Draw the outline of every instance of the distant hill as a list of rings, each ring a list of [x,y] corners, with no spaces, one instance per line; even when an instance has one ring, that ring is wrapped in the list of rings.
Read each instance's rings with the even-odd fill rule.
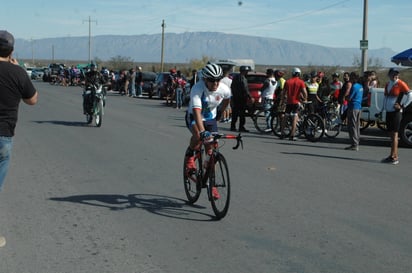
[[[253,59],[256,64],[267,65],[314,65],[337,66],[352,66],[355,59],[360,60],[361,52],[359,48],[334,48],[273,38],[259,37],[211,32],[189,32],[181,34],[166,33],[164,37],[164,63],[187,63],[195,59],[200,59],[204,56],[220,59]],[[133,35],[129,36],[119,35],[105,35],[92,37],[92,56],[106,61],[115,56],[129,57],[136,62],[160,62],[161,54],[161,33],[151,35]],[[47,59],[74,60],[88,60],[89,52],[89,37],[71,37],[49,38],[33,40],[16,39],[15,52],[18,58],[31,59],[34,54],[34,59]],[[368,58],[378,59],[382,66],[393,66],[389,59],[397,53],[387,48],[368,50]]]

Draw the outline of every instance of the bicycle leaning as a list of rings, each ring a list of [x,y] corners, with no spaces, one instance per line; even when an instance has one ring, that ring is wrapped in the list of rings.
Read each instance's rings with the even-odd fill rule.
[[[191,170],[186,168],[187,151],[186,151],[183,164],[184,189],[189,203],[194,204],[199,198],[202,188],[206,188],[208,199],[211,203],[212,208],[217,219],[220,219],[226,216],[229,208],[230,198],[230,182],[229,171],[226,159],[219,150],[219,139],[235,139],[237,142],[233,149],[237,149],[241,145],[243,149],[243,143],[241,134],[235,135],[228,134],[212,133],[212,140],[208,144],[212,144],[213,149],[211,155],[205,155],[205,151],[203,143],[200,151],[195,151],[195,160],[196,170]],[[214,189],[218,191],[218,197],[212,193]]]

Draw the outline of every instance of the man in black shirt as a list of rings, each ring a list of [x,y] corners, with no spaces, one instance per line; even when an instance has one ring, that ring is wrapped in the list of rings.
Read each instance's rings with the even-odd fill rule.
[[[37,92],[34,87],[26,72],[12,56],[14,48],[14,36],[5,30],[0,30],[0,191],[8,170],[13,143],[13,138],[18,117],[18,107],[21,100],[28,105],[33,105],[37,103]],[[4,236],[0,236],[0,247],[3,247],[6,243]]]

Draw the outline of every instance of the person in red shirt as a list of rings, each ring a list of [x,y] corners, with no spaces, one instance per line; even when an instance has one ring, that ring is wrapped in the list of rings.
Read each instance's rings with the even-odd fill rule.
[[[296,126],[298,118],[298,114],[300,106],[300,102],[303,100],[305,103],[307,100],[307,92],[306,87],[304,81],[300,79],[301,71],[299,68],[292,68],[292,78],[288,79],[285,83],[284,90],[284,95],[287,103],[286,108],[286,114],[284,119],[282,119],[281,126],[281,134],[280,138],[283,139],[284,137],[284,128],[286,124],[286,120],[288,116],[292,116],[292,126],[289,140],[296,140],[295,136]]]

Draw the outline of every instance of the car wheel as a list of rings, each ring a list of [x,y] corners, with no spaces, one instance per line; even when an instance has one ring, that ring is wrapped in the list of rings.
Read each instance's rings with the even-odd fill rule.
[[[407,115],[409,116],[406,116],[402,119],[399,132],[400,139],[402,144],[407,147],[412,148],[412,115]]]

